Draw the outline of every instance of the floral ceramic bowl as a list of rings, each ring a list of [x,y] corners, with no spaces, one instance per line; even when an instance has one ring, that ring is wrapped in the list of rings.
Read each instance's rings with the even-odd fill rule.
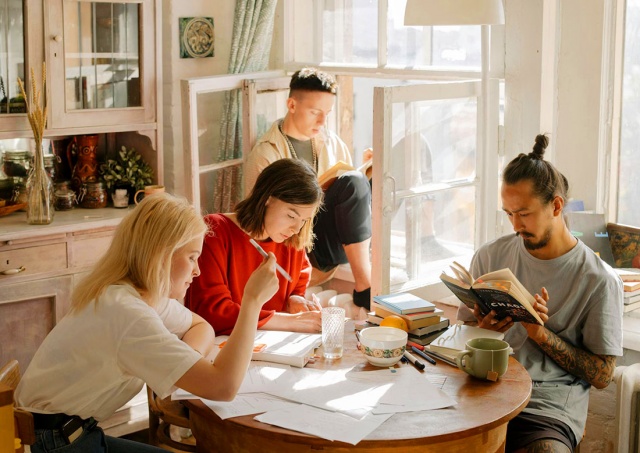
[[[400,360],[405,350],[408,336],[406,331],[391,327],[372,327],[361,330],[358,335],[359,340],[358,349],[364,354],[366,359],[373,365],[383,367],[392,366]]]

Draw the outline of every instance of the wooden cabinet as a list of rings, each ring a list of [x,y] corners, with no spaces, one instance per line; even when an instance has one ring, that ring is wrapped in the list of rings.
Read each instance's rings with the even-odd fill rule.
[[[72,136],[98,134],[99,161],[114,157],[122,145],[137,150],[154,171],[154,182],[163,185],[162,133],[161,119],[162,89],[160,52],[161,0],[45,0],[0,0],[0,35],[13,37],[0,51],[0,81],[4,81],[4,90],[0,84],[0,140],[32,138],[33,134],[24,113],[24,102],[15,102],[17,87],[16,78],[28,79],[33,69],[38,86],[42,85],[42,62],[46,61],[48,113],[45,137],[61,142]],[[52,224],[44,226],[27,225],[25,213],[16,213],[0,218],[0,364],[15,357],[24,371],[47,334],[68,311],[73,288],[108,248],[115,228],[129,210],[107,208],[95,210],[76,209],[65,212],[56,212]],[[111,434],[118,435],[143,428],[146,421],[146,401],[139,398],[105,424]]]
[[[17,359],[21,370],[25,370],[45,337],[69,311],[73,288],[105,253],[110,245],[115,228],[130,209],[105,208],[93,210],[77,209],[65,212],[57,212],[53,223],[45,226],[26,225],[26,213],[13,214],[0,219],[0,364],[12,359]],[[108,435],[120,435],[144,429],[148,419],[145,390],[102,424]]]

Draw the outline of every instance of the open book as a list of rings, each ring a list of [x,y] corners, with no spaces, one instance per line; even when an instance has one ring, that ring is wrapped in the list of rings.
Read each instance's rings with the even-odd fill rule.
[[[257,361],[263,361],[283,364],[302,368],[314,354],[316,348],[320,346],[322,342],[322,336],[319,334],[311,334],[282,331],[275,331],[260,330],[256,331],[252,360]],[[215,342],[219,347],[223,347],[229,336],[217,336]]]
[[[356,170],[360,171],[367,176],[368,179],[371,179],[372,173],[372,165],[373,159],[369,159],[357,168],[355,168],[343,161],[339,161],[318,177],[318,181],[321,187],[325,190],[340,176],[346,172]]]
[[[491,310],[495,311],[499,320],[509,316],[516,322],[522,321],[530,323],[543,324],[542,320],[533,308],[535,299],[508,268],[488,273],[478,278],[474,279],[468,270],[455,261],[450,267],[455,275],[454,278],[443,272],[440,277],[443,282],[469,309],[473,310],[474,306],[478,305],[482,314],[486,316]]]

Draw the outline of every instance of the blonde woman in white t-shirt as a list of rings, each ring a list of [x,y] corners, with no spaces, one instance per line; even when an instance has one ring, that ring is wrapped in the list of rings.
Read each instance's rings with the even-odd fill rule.
[[[78,285],[73,294],[71,311],[49,334],[34,356],[16,391],[17,403],[34,414],[37,441],[31,448],[31,452],[125,452],[129,453],[165,451],[155,447],[106,436],[96,424],[108,417],[140,391],[145,381],[160,397],[166,397],[177,387],[208,399],[223,401],[232,400],[241,384],[250,360],[260,308],[277,291],[278,281],[275,272],[275,257],[271,254],[251,276],[245,289],[238,321],[227,343],[212,362],[205,358],[213,347],[214,331],[208,323],[179,303],[193,279],[200,273],[198,261],[207,227],[204,221],[186,201],[167,194],[157,194],[146,198],[119,224],[109,249],[90,274]]]

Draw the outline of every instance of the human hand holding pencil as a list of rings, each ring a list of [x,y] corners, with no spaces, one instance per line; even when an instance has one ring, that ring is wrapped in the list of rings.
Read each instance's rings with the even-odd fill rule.
[[[258,251],[264,258],[268,258],[269,255],[267,253],[253,238],[250,238],[250,242]],[[276,261],[276,269],[284,278],[290,282],[292,282],[292,278]]]

